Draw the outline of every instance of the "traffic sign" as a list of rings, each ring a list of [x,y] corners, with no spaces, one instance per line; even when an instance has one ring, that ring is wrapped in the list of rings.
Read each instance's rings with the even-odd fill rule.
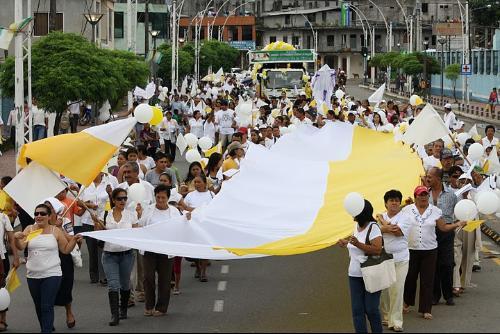
[[[461,75],[472,75],[472,68],[471,64],[462,64],[461,67]]]

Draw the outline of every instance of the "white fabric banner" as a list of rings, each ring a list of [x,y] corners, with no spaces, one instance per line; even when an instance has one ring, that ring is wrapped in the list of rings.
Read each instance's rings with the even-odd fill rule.
[[[63,190],[65,189],[65,187],[59,178],[58,175],[45,167],[33,161],[15,177],[13,179],[4,189],[7,193],[11,197],[32,217],[36,206],[49,197],[53,197]]]

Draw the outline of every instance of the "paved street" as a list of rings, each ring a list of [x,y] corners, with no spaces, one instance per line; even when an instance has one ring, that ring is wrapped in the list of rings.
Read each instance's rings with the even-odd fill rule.
[[[351,332],[352,328],[347,280],[348,259],[346,250],[334,247],[319,252],[291,257],[275,257],[252,260],[232,261],[213,261],[209,271],[209,283],[201,283],[193,278],[194,270],[184,261],[181,295],[172,297],[168,316],[161,318],[147,318],[142,315],[144,305],[140,303],[130,310],[130,319],[121,322],[120,326],[112,328],[107,325],[109,314],[106,288],[90,284],[85,268],[77,270],[74,292],[74,306],[77,322],[75,332],[288,332]],[[483,253],[482,272],[473,274],[473,281],[479,287],[467,291],[462,297],[456,299],[456,307],[440,305],[433,309],[434,321],[425,321],[414,311],[405,317],[405,328],[407,332],[496,332],[500,326],[498,311],[500,304],[498,285],[500,278],[500,258],[496,257],[500,249],[485,239],[485,247],[493,253]],[[14,294],[8,317],[9,332],[38,332],[38,326],[25,280],[21,279],[23,284]],[[67,331],[63,308],[57,308],[55,326],[58,332]],[[20,273],[24,277],[24,266]]]

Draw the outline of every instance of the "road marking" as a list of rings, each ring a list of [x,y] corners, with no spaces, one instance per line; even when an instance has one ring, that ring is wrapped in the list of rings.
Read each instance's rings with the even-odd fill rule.
[[[227,286],[227,281],[222,281],[218,282],[218,286],[217,289],[219,291],[225,291]]]
[[[229,272],[229,265],[222,265],[221,268],[221,274],[228,274]]]
[[[215,300],[213,310],[213,312],[223,312],[224,302],[224,300]]]

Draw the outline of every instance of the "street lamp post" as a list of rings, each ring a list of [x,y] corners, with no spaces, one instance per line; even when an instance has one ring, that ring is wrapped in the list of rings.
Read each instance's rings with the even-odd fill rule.
[[[443,102],[444,94],[444,52],[444,44],[446,44],[446,40],[445,38],[442,38],[438,39],[439,44],[441,44],[441,103]]]
[[[99,22],[103,18],[104,14],[98,13],[89,13],[91,12],[84,14],[84,16],[87,22],[91,25],[92,29],[92,44],[96,46],[96,27]],[[94,117],[93,124],[96,125],[98,116],[97,103],[93,104],[94,113]]]
[[[242,7],[246,5],[251,3],[255,3],[255,0],[249,0],[245,2],[236,7],[231,11],[232,13],[227,16],[222,27],[219,31],[219,33],[218,40],[221,41],[223,40],[223,36],[225,27],[230,16],[234,16],[235,15],[237,10]]]
[[[318,53],[318,32],[314,29],[312,24],[308,18],[303,14],[301,14],[305,20],[309,25],[311,29],[313,38],[315,58],[317,57]],[[317,59],[315,59],[314,68],[314,69],[315,74],[318,70],[318,66]]]
[[[153,55],[151,61],[151,69],[152,75],[156,86],[156,79],[155,61],[155,57],[157,49],[157,39],[159,36],[161,32],[158,30],[151,30],[150,33],[152,37],[153,41]]]
[[[423,73],[425,86],[424,91],[424,95],[427,96],[427,91],[429,88],[427,84],[428,83],[427,76],[427,52],[426,52],[428,48],[429,42],[430,41],[426,40],[423,42],[425,51],[424,56]]]

